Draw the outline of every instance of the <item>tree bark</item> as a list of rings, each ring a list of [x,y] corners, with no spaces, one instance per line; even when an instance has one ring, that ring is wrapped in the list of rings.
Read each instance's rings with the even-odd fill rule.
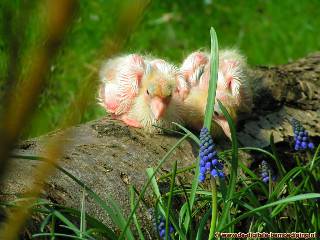
[[[300,121],[310,133],[310,137],[320,133],[320,108],[320,51],[307,57],[285,65],[270,67],[259,67],[249,70],[249,76],[253,92],[253,100],[254,106],[252,114],[243,116],[244,121],[240,122],[238,132],[239,140],[242,144],[247,146],[264,147],[268,146],[270,134],[273,133],[275,138],[275,142],[280,142],[284,140],[286,136],[294,136],[289,121],[293,117]]]
[[[63,167],[86,184],[103,199],[111,197],[119,203],[125,215],[129,216],[128,186],[134,184],[140,191],[146,180],[145,168],[154,167],[165,154],[178,140],[178,136],[160,135],[148,135],[141,130],[128,127],[117,121],[106,118],[101,119],[67,129],[68,135],[66,150],[59,163]],[[239,142],[245,146],[268,147],[270,134],[272,131],[276,142],[281,142],[288,136],[292,136],[291,127],[287,120],[292,117],[300,120],[313,137],[320,132],[319,116],[320,90],[320,53],[316,53],[307,57],[285,65],[273,67],[259,67],[249,70],[250,81],[252,85],[253,93],[254,110],[252,114],[243,116],[238,126],[238,134]],[[38,162],[18,159],[12,159],[5,183],[0,188],[0,199],[11,199],[13,194],[20,194],[27,190]],[[43,196],[53,202],[76,208],[80,208],[80,201],[83,189],[61,172],[57,171],[55,176],[51,177],[44,191]],[[170,171],[173,161],[177,160],[179,168],[189,166],[195,162],[195,149],[191,142],[186,141],[180,146],[163,166],[162,172]],[[62,133],[58,131],[48,135],[25,141],[18,146],[16,152],[25,155],[40,155],[47,140]],[[86,206],[86,212],[113,226],[106,213],[91,199],[87,197]],[[149,193],[147,200],[147,207],[152,207],[153,201]],[[149,235],[153,235],[150,228],[145,228]],[[144,226],[149,225],[144,216],[143,221]]]

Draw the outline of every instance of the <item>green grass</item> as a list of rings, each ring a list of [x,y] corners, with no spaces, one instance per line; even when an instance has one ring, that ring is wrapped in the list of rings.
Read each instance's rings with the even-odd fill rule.
[[[320,24],[320,16],[317,11],[320,7],[320,2],[316,0],[302,1],[287,0],[279,1],[250,1],[212,1],[213,5],[205,5],[203,1],[163,1],[157,0],[152,3],[142,20],[141,24],[128,41],[123,52],[139,52],[161,57],[178,64],[192,51],[201,48],[209,49],[210,43],[208,36],[208,29],[213,25],[219,34],[219,42],[220,48],[229,47],[238,47],[247,57],[250,65],[272,65],[281,64],[304,56],[309,53],[320,49],[320,36],[318,28]],[[26,127],[25,137],[36,136],[55,129],[59,120],[63,116],[68,105],[74,98],[80,82],[92,73],[92,67],[99,66],[101,60],[97,56],[102,47],[104,35],[112,36],[120,5],[119,1],[101,0],[97,1],[80,1],[80,8],[73,27],[70,31],[64,47],[52,67],[47,90],[43,93],[33,125]],[[22,55],[28,64],[28,51],[24,50],[38,44],[36,40],[41,28],[39,24],[41,18],[37,13],[38,7],[32,11],[32,17],[29,24],[26,24],[26,36],[23,40],[23,48]],[[7,45],[1,36],[0,39],[0,88],[3,84],[4,71],[6,67]],[[105,115],[104,111],[96,105],[93,99],[88,110],[83,117],[83,122]],[[12,1],[13,8],[18,9],[20,1]],[[17,13],[25,14],[24,8]],[[5,18],[0,21],[6,23]]]

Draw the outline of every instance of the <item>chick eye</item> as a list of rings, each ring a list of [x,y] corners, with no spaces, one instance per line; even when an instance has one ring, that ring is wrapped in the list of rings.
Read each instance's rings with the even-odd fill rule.
[[[147,88],[146,92],[149,96],[150,94],[148,90]]]

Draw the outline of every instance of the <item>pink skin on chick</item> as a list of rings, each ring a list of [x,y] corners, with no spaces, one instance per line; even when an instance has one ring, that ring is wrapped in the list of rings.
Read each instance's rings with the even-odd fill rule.
[[[164,100],[159,97],[153,97],[151,101],[150,102],[151,110],[156,120],[158,120],[163,116],[168,104],[165,100]]]
[[[227,109],[235,122],[236,120],[238,111],[244,109],[251,109],[251,93],[244,73],[245,65],[245,60],[236,50],[225,50],[220,52],[219,59],[218,80],[217,85],[216,98],[215,113],[213,117],[214,122],[213,127],[213,134],[216,134],[215,131],[219,131],[217,125],[222,129],[226,136],[230,137],[230,130],[227,121],[218,106],[217,99],[219,99]],[[194,117],[188,121],[188,119],[183,119],[194,128],[200,130],[202,126],[205,110],[210,74],[210,61],[208,53],[200,52],[199,51],[191,54],[185,59],[181,67],[181,71],[183,72],[186,79],[190,84],[191,86],[189,97],[185,99],[186,110]],[[184,118],[188,118],[187,114]]]
[[[100,93],[100,104],[117,119],[120,119],[128,125],[134,127],[141,127],[151,132],[155,129],[152,125],[166,126],[177,118],[174,109],[176,104],[171,104],[171,100],[173,93],[177,92],[179,97],[183,88],[179,89],[177,83],[184,79],[177,68],[163,60],[150,60],[136,54],[133,54],[122,57],[120,57],[109,60],[103,67],[100,74],[102,82]]]
[[[127,114],[134,99],[137,95],[137,91],[141,83],[141,80],[144,72],[145,64],[143,59],[140,55],[134,54],[129,55],[112,59],[106,62],[102,68],[100,75],[102,82],[99,93],[99,97],[100,103],[107,111],[111,113],[113,118],[122,120],[124,122],[128,125],[136,127],[141,127],[140,123],[134,119],[129,118]]]

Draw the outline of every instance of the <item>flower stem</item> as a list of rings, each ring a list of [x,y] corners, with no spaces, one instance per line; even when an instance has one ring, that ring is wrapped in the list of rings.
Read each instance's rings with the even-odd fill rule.
[[[217,209],[217,193],[216,182],[214,178],[212,176],[211,178],[211,182],[212,200],[212,215],[210,228],[209,239],[210,240],[214,239],[214,236],[216,227]]]

